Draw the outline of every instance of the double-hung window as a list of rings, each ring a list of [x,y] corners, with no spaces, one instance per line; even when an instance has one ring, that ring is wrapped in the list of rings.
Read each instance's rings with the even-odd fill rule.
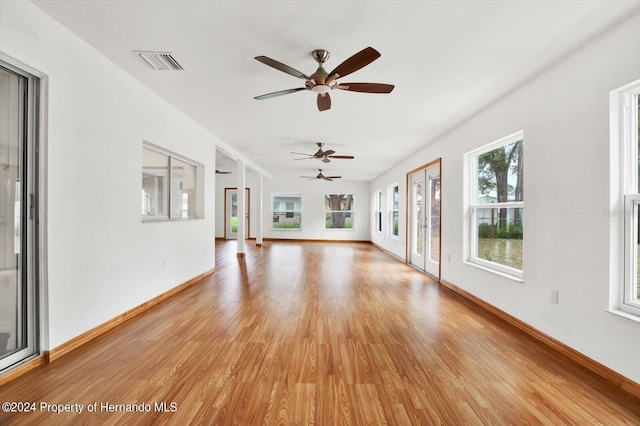
[[[468,254],[468,261],[481,267],[522,280],[523,270],[523,235],[524,213],[523,180],[524,153],[523,132],[521,131],[484,146],[465,155],[470,178],[468,196],[470,227]]]
[[[640,246],[640,119],[640,80],[621,89],[614,93],[618,105],[612,105],[618,112],[615,116],[620,125],[616,126],[618,133],[617,141],[621,154],[622,165],[618,168],[613,168],[614,173],[622,173],[621,180],[622,197],[624,205],[624,224],[623,228],[624,252],[624,275],[622,288],[620,289],[621,303],[616,303],[622,310],[635,315],[640,315]]]
[[[301,210],[302,196],[299,194],[272,194],[272,229],[277,230],[301,230]]]
[[[391,184],[388,189],[389,211],[389,236],[396,238],[399,236],[399,184]]]
[[[343,229],[354,230],[354,225],[355,213],[354,198],[353,194],[325,194],[325,229]]]
[[[382,233],[382,191],[376,191],[374,196],[375,214],[375,227],[376,233]]]

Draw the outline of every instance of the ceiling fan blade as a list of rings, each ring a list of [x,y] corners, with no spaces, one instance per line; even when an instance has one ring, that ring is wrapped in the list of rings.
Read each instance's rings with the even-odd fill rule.
[[[316,176],[300,176],[300,178],[316,179]]]
[[[294,152],[290,152],[291,154],[302,155],[311,157],[314,155],[312,154],[304,153]]]
[[[308,79],[309,77],[303,73],[287,65],[273,59],[269,58],[265,56],[256,56],[255,59],[269,66],[298,78],[304,79]]]
[[[330,181],[334,180],[333,179],[329,177],[324,177],[323,180]]]
[[[217,174],[230,174],[233,172],[229,171],[224,171],[216,169],[215,172]]]
[[[390,84],[370,83],[342,83],[335,87],[339,89],[356,92],[371,93],[389,93],[393,90],[395,86]]]
[[[309,159],[313,159],[315,157],[308,157],[304,158],[296,158],[291,161],[296,161]]]
[[[296,89],[291,89],[283,90],[266,94],[254,97],[254,99],[260,100],[267,99],[292,93],[304,90],[308,90],[305,88],[294,88]]]
[[[319,111],[322,111],[330,109],[331,105],[331,100],[330,96],[327,92],[326,94],[318,94],[317,99],[317,103]]]
[[[323,153],[323,155],[324,157],[329,156],[335,153],[335,151],[333,150],[328,150]]]
[[[338,179],[342,177],[340,176],[327,176],[324,178],[331,179]]]
[[[338,159],[352,159],[356,158],[354,156],[346,155],[330,155],[329,158]]]
[[[327,163],[331,162],[329,161],[331,160],[327,158],[323,158],[322,161],[322,162]]]
[[[335,80],[336,78],[340,78],[352,73],[362,68],[375,60],[381,56],[380,53],[371,47],[367,47],[344,61],[333,70],[329,75],[329,80]]]

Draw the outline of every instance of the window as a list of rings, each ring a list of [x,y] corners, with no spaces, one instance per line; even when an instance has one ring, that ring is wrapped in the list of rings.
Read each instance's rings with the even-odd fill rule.
[[[201,207],[198,203],[198,198],[197,194],[201,191],[197,184],[199,176],[203,169],[202,165],[172,153],[149,143],[145,142],[143,146],[142,193],[142,221],[178,219],[194,219],[202,216]]]
[[[398,238],[399,232],[399,184],[394,184],[389,187],[388,191],[389,209],[389,236]]]
[[[325,197],[325,229],[345,229],[354,230],[354,198],[353,194],[327,194]]]
[[[624,225],[623,229],[624,239],[624,277],[621,292],[621,301],[620,308],[629,313],[640,315],[640,246],[640,144],[640,80],[620,90],[616,93],[619,104],[620,131],[618,136],[622,157],[623,165],[617,170],[612,167],[612,172],[616,173],[622,170],[624,175],[621,182],[622,194],[622,201],[624,205]]]
[[[523,187],[523,132],[518,132],[483,147],[466,155],[468,162],[471,180],[469,195],[469,210],[471,223],[469,261],[482,267],[522,279],[523,271],[523,218],[524,210]]]
[[[374,196],[375,212],[375,227],[377,233],[382,233],[382,191],[376,191]]]
[[[301,202],[302,198],[300,194],[272,194],[273,217],[272,224],[272,230],[297,230],[301,229]]]

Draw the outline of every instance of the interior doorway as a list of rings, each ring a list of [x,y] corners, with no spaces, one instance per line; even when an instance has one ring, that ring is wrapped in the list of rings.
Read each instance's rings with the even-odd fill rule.
[[[238,218],[237,214],[238,198],[238,193],[237,188],[225,188],[225,239],[237,239],[237,232]],[[248,239],[250,234],[250,188],[245,188],[246,205],[245,226],[245,239]]]
[[[408,173],[407,185],[408,191],[408,247],[408,263],[436,278],[440,279],[441,248],[440,244],[441,236],[441,180],[440,176],[441,162],[439,159],[420,168]]]

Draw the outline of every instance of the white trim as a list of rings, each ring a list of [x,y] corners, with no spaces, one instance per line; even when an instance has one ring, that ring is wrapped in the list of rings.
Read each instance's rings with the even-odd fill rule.
[[[612,211],[622,211],[622,223],[618,222],[616,215],[610,214],[611,249],[610,260],[610,312],[616,313],[623,312],[625,317],[634,317],[640,323],[640,298],[637,297],[638,251],[637,237],[638,233],[638,211],[640,207],[640,195],[638,169],[638,120],[638,104],[640,97],[640,79],[610,93],[611,151],[611,203]],[[616,256],[619,251],[622,255]]]

